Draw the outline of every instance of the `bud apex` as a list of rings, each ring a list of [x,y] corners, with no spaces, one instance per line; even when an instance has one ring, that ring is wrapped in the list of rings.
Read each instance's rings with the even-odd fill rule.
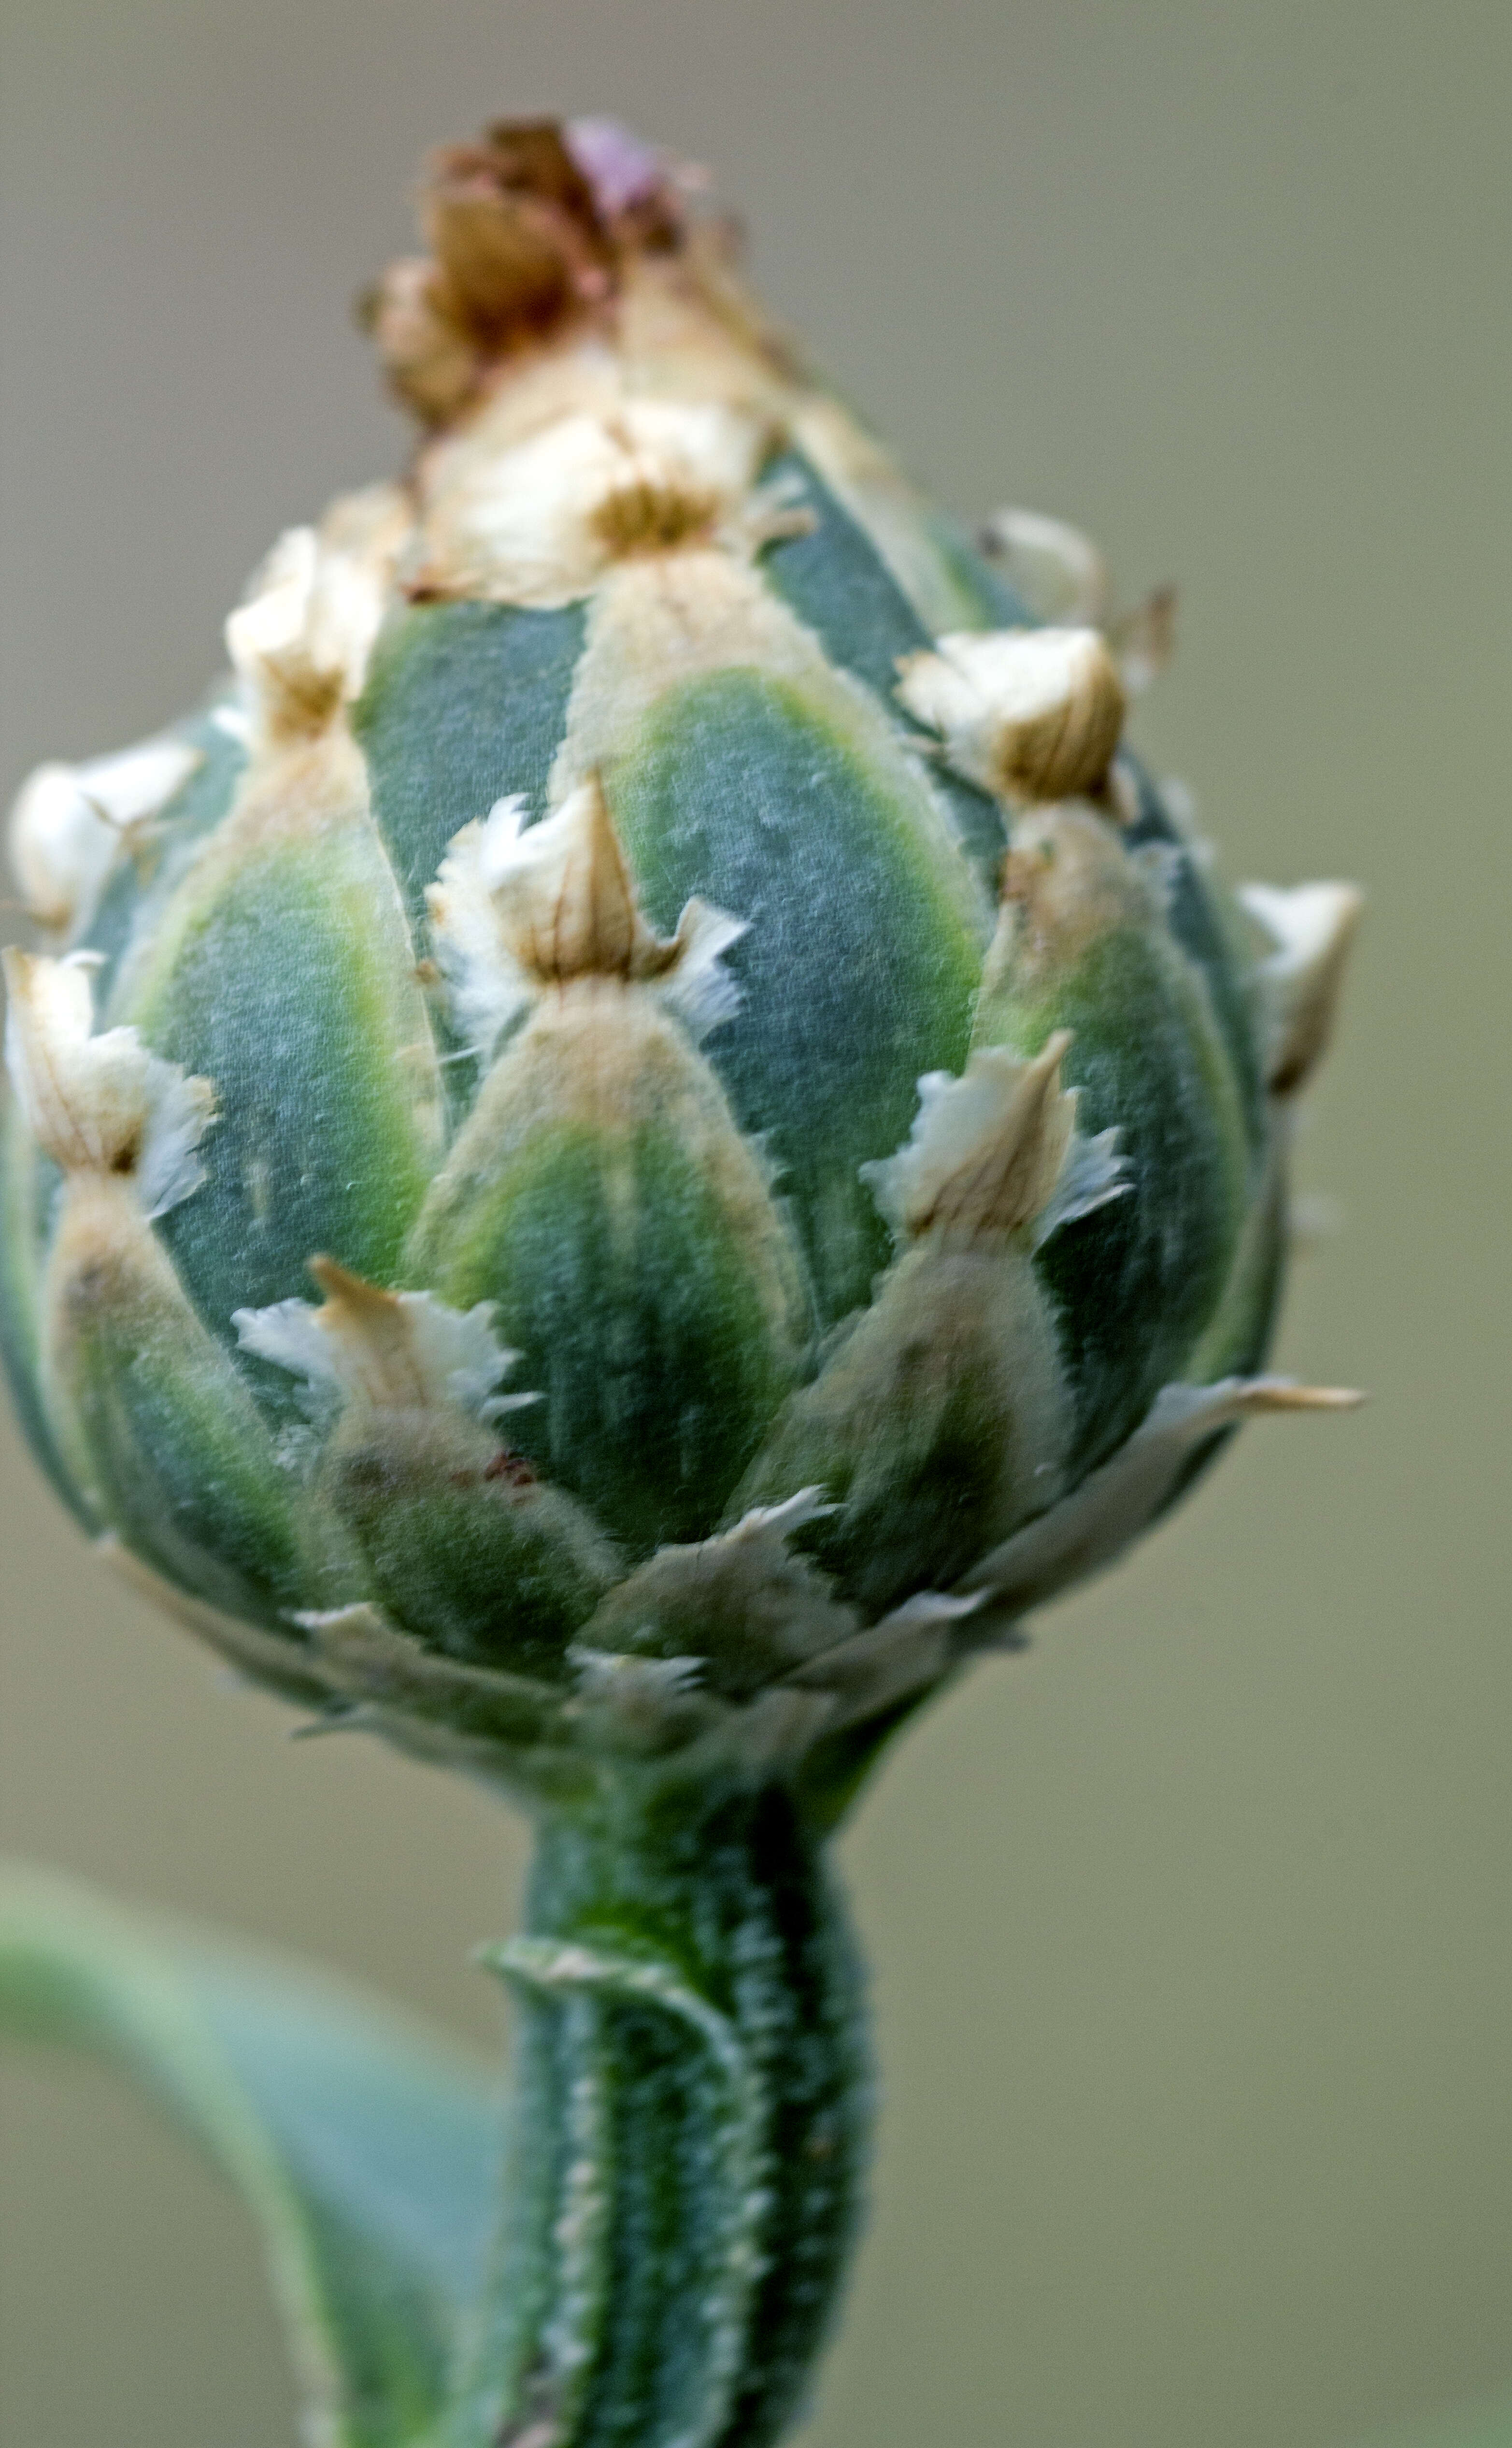
[[[421,220],[432,255],[391,266],[372,302],[369,320],[395,391],[429,424],[444,427],[475,402],[515,359],[570,335],[607,310],[635,252],[671,250],[682,237],[682,205],[663,158],[608,120],[584,119],[561,128],[549,122],[501,123],[477,143],[446,146],[432,158],[421,194]]]
[[[434,157],[422,197],[422,225],[439,267],[437,296],[442,314],[486,347],[499,349],[561,322],[574,309],[604,295],[607,284],[607,251],[591,190],[554,124],[500,127],[482,144],[446,146]]]
[[[614,222],[633,211],[649,212],[668,208],[670,166],[664,154],[609,117],[589,117],[575,119],[563,128],[566,149],[590,186],[597,212],[606,222]]]

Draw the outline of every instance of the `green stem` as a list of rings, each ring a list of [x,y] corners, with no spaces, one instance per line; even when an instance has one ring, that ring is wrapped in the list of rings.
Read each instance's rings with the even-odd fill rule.
[[[695,1798],[617,1777],[591,1803],[542,1820],[524,1935],[490,1955],[519,2001],[510,2226],[467,2439],[501,2448],[758,2448],[792,2416],[824,2329],[853,2234],[868,2131],[869,2081],[857,1960],[820,1840],[785,1787]]]

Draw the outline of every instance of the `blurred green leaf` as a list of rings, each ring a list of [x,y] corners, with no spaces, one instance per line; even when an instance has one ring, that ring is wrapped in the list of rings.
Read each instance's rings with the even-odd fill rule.
[[[255,2212],[262,2236],[272,2285],[286,2324],[311,2439],[324,2448],[410,2448],[433,2435],[444,2409],[463,2324],[478,2297],[500,2190],[501,2099],[484,2068],[450,2040],[410,2024],[392,2009],[325,1977],[116,1906],[62,1877],[12,1868],[0,1875],[0,2030],[14,2037],[85,2048],[134,2075],[200,2144]]]

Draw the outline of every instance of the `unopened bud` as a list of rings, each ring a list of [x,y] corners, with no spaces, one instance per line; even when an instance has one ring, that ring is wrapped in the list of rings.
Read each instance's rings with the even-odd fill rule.
[[[817,1813],[838,1811],[885,1731],[972,1653],[1140,1533],[1224,1431],[1256,1411],[1338,1406],[1263,1375],[1287,1244],[1289,1100],[1325,1046],[1358,896],[1340,885],[1245,896],[1276,949],[1255,959],[1188,830],[1123,742],[1126,699],[1169,651],[1169,593],[1119,619],[1094,549],[1056,522],[1004,513],[980,555],[816,377],[745,290],[728,231],[697,216],[689,175],[607,122],[509,124],[435,157],[421,200],[426,251],[391,268],[369,309],[382,356],[426,428],[403,482],[350,496],[278,543],[228,627],[236,693],[124,757],[34,776],[12,824],[18,880],[66,959],[7,956],[11,1111],[0,1215],[0,1329],[37,1449],[108,1553],[130,1557],[244,1671],[436,1756],[545,1796],[602,1789],[606,1775],[799,1784]]]

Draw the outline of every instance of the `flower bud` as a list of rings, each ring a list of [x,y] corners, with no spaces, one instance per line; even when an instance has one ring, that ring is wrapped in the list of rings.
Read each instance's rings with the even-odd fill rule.
[[[666,159],[605,123],[504,127],[436,158],[422,199],[428,255],[395,266],[371,310],[381,354],[425,429],[412,469],[282,538],[227,626],[232,677],[199,716],[134,752],[33,776],[13,818],[12,863],[47,949],[7,956],[11,1100],[0,1222],[0,1328],[28,1431],[81,1519],[252,1674],[428,1753],[543,1791],[623,1760],[657,1775],[790,1776],[840,1790],[884,1731],[965,1657],[1138,1535],[1243,1416],[1335,1401],[1261,1376],[1282,1264],[1288,1107],[1327,1041],[1359,897],[1339,885],[1246,895],[1277,948],[1261,959],[1124,737],[1130,694],[1168,647],[1169,598],[1111,622],[1100,561],[1067,529],[1014,512],[980,557],[775,335]]]

